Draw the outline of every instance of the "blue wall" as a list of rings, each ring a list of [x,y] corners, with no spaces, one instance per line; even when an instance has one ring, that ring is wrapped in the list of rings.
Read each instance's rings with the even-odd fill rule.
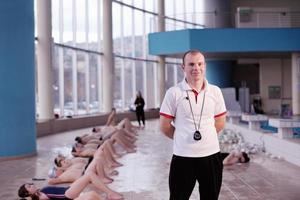
[[[34,21],[33,0],[5,0],[0,2],[0,89],[1,96],[0,101],[0,157],[6,157],[27,155],[36,153],[36,141],[35,118],[35,90],[34,39]]]
[[[228,87],[232,86],[231,77],[232,71],[233,61],[222,61],[218,60],[218,61],[211,60],[207,60],[206,63],[206,77],[209,83],[215,84],[216,85],[222,88],[224,87]]]
[[[238,29],[191,29],[175,31],[153,33],[149,34],[149,54],[156,55],[161,55],[180,54],[191,49],[198,49],[203,52],[221,53],[244,52],[293,52],[300,51],[300,28],[240,28]]]

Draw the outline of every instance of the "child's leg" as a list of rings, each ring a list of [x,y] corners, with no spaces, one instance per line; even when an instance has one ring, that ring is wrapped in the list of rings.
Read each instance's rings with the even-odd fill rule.
[[[118,192],[112,190],[109,188],[99,180],[95,174],[88,174],[91,179],[91,182],[95,187],[104,192],[107,194],[108,199],[115,200],[119,199],[123,199],[123,197],[120,193],[116,193]]]
[[[99,193],[98,195],[95,191],[90,191],[86,193],[85,193],[74,199],[75,200],[104,200],[100,197]]]
[[[112,141],[113,140],[109,139],[107,141],[106,139],[105,146],[110,152],[113,156],[118,158],[122,156],[117,153],[112,145]]]
[[[68,190],[66,190],[65,195],[68,198],[73,199],[77,198],[80,194],[86,187],[90,182],[91,180],[89,176],[85,175],[81,177],[71,184]]]
[[[113,156],[110,151],[106,148],[104,148],[103,153],[105,154],[103,154],[109,163],[114,167],[122,166],[122,164],[117,161]]]
[[[69,189],[65,192],[65,196],[68,198],[73,199],[78,198],[80,194],[85,188],[89,183],[91,183],[98,189],[106,193],[109,198],[112,199],[122,199],[122,195],[112,190],[105,185],[94,172],[90,171],[91,172],[86,173],[72,184],[71,184]]]
[[[104,183],[110,183],[114,180],[110,178],[105,174],[105,172],[103,166],[101,162],[101,158],[94,158],[93,160],[85,171],[85,173],[93,172],[97,174],[97,175],[103,182]]]
[[[134,146],[130,146],[129,144],[123,142],[120,138],[116,137],[113,137],[113,138],[115,142],[116,143],[120,145],[126,152],[131,153],[136,152],[136,149],[135,151]]]

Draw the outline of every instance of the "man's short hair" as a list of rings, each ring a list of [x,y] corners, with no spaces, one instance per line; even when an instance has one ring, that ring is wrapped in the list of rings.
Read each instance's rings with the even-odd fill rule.
[[[193,54],[198,53],[202,54],[199,50],[195,49],[191,49],[193,50],[190,50],[184,53],[182,59],[183,66],[185,63],[184,64],[185,58],[187,55],[188,54],[192,53]]]

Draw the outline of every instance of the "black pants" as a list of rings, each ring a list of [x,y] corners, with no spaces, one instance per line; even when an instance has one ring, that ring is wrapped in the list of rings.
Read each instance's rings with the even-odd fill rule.
[[[222,182],[222,178],[223,166],[221,156],[219,152],[218,153],[205,157],[194,158],[186,157],[182,157],[173,155],[170,168],[169,180],[170,200],[189,200],[194,187],[197,180],[199,184],[199,191],[201,200],[217,200],[220,192]]]
[[[142,120],[144,126],[145,124],[145,117],[144,110],[142,109],[137,109],[136,112],[136,114],[139,125],[141,125],[140,121]]]

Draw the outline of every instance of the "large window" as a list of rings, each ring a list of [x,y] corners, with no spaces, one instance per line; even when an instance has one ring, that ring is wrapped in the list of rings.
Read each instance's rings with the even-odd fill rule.
[[[203,1],[205,0],[165,0],[166,29],[167,31],[184,29],[191,28],[204,28],[203,21],[203,17],[207,14],[203,12]]]
[[[102,92],[104,86],[101,79],[102,75],[102,35],[103,31],[102,20],[102,0],[52,0],[52,33],[54,45],[53,48],[53,74],[54,112],[62,116],[82,115],[101,112],[103,107]],[[157,4],[157,0],[112,0],[113,12],[113,48],[115,67],[114,86],[114,100],[113,105],[120,110],[128,110],[133,103],[137,91],[141,91],[146,101],[146,108],[155,108],[159,107],[158,96],[158,85],[157,81],[158,65],[157,58],[148,54],[148,34],[157,30]],[[198,4],[196,0],[165,0],[166,16],[166,30],[173,30],[194,27],[202,27],[197,25],[197,19],[191,14],[197,12],[196,8]],[[167,88],[182,80],[183,75],[178,63],[179,59],[168,59],[166,67],[166,78]]]
[[[54,95],[55,113],[65,116],[80,115],[101,112],[102,108],[102,92],[101,74],[102,66],[101,62],[102,20],[101,8],[102,4],[102,0],[52,0],[52,35],[54,40],[53,57],[54,83],[53,82]]]
[[[53,63],[53,72],[54,76],[52,84],[54,103],[54,111],[61,116],[78,115],[96,113],[103,111],[103,90],[105,86],[102,82],[103,73],[102,56],[103,27],[102,20],[103,0],[52,0],[52,11]],[[158,95],[158,66],[157,57],[148,54],[148,34],[158,30],[158,0],[112,0],[113,43],[114,63],[114,99],[113,105],[120,110],[127,110],[132,106],[137,91],[141,91],[146,101],[146,108],[159,108]],[[228,4],[208,3],[204,11],[204,0],[165,0],[165,17],[166,31],[194,28],[224,27],[229,19],[227,11],[223,13],[218,11]],[[258,12],[261,8],[251,11],[255,20],[251,23],[242,23],[240,13],[236,16],[237,27],[263,25],[273,27],[299,26],[298,13],[284,10],[270,14],[267,10],[273,8],[265,8],[263,12]],[[177,58],[167,58],[165,69],[165,80],[167,89],[183,79],[183,73],[180,66],[181,60]],[[215,5],[221,5],[220,9],[208,10]]]
[[[115,61],[115,95],[114,105],[117,109],[128,110],[133,103],[136,96],[136,92],[140,90],[146,101],[146,108],[150,108],[157,107],[156,94],[154,85],[157,85],[155,77],[155,68],[157,64],[155,58],[148,56],[148,50],[147,52],[148,45],[147,36],[149,32],[154,32],[155,21],[157,17],[156,11],[156,2],[153,0],[138,0],[140,1],[126,0],[120,1],[115,0],[113,3],[113,25],[114,53],[116,57]]]

